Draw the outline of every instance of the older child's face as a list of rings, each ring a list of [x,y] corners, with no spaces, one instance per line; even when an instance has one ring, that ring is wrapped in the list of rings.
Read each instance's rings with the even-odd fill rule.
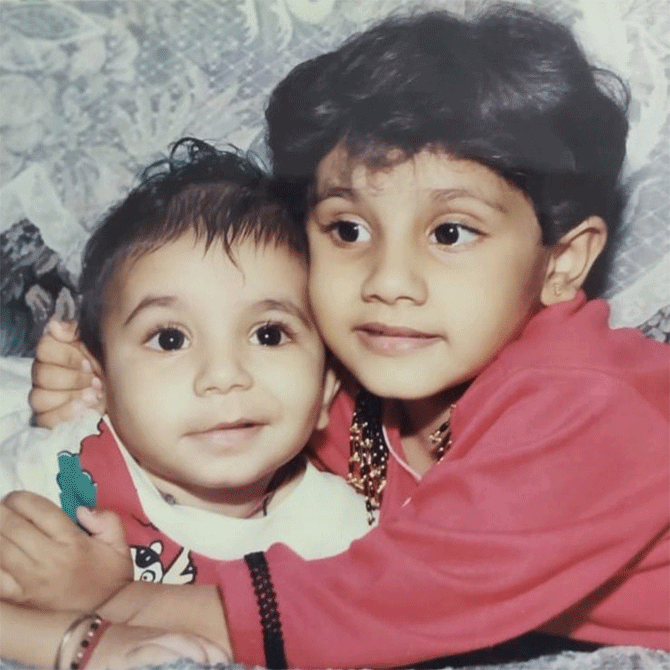
[[[120,268],[112,283],[102,331],[106,361],[105,380],[110,418],[122,441],[159,485],[167,483],[169,492],[186,494],[176,500],[196,505],[199,499],[215,503],[238,502],[263,492],[273,472],[303,448],[322,413],[324,370],[324,349],[312,321],[307,298],[307,276],[304,264],[284,248],[260,247],[246,241],[234,248],[235,265],[216,241],[206,253],[203,244],[188,235]]]
[[[540,307],[540,292],[544,281],[550,251],[541,245],[541,231],[531,204],[523,194],[487,168],[475,162],[454,159],[445,154],[425,151],[389,169],[372,172],[359,162],[353,161],[338,147],[322,160],[316,174],[316,204],[308,220],[310,252],[310,295],[315,316],[327,345],[364,386],[380,396],[410,400],[431,397],[475,377]]]

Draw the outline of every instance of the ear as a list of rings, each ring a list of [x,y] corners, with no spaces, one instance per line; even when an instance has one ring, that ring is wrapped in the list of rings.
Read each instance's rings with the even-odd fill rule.
[[[541,303],[546,306],[570,300],[575,296],[583,284],[593,264],[604,248],[607,238],[607,228],[604,220],[596,215],[586,219],[566,233],[563,237],[554,244],[551,250],[544,283],[541,294]]]
[[[329,366],[325,373],[323,398],[320,413],[316,425],[316,429],[320,430],[326,428],[329,422],[329,413],[330,407],[335,396],[340,387],[340,381],[334,370]]]

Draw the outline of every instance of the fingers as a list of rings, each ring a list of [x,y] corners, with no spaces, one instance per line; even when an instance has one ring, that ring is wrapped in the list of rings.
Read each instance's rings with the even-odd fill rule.
[[[80,391],[84,389],[93,387],[92,381],[94,377],[90,364],[87,359],[82,358],[76,367],[64,366],[37,359],[32,364],[31,373],[33,386],[54,391]]]
[[[74,342],[78,339],[77,330],[77,324],[75,320],[61,320],[53,318],[48,321],[45,327],[45,332],[47,332],[55,338],[63,342]]]
[[[101,381],[96,377],[88,377],[91,385],[81,390],[52,390],[55,385],[77,386],[87,382],[80,374],[63,368],[58,368],[55,372],[56,379],[52,379],[44,383],[51,384],[53,388],[40,388],[34,385],[29,394],[29,404],[34,413],[36,424],[43,427],[51,428],[65,421],[69,421],[81,417],[87,409],[93,409],[104,414],[106,404]],[[33,370],[37,367],[34,363]]]
[[[30,405],[34,413],[34,420],[36,425],[45,428],[51,429],[64,422],[79,418],[84,415],[89,406],[79,398],[70,401],[66,401],[62,404],[51,409],[44,410],[36,408],[35,404],[41,408],[50,403],[49,397],[53,393],[49,391],[44,392],[47,396],[46,400],[42,404],[41,399],[37,399],[39,395],[35,388],[30,392],[29,399]]]
[[[79,522],[96,539],[116,549],[125,555],[128,551],[128,548],[123,527],[119,518],[116,514],[110,511],[100,510],[102,511],[94,510],[82,506],[77,509],[76,515]]]
[[[147,628],[117,624],[109,627],[95,649],[86,668],[90,670],[126,670],[143,666],[152,666],[163,665],[185,659],[190,659],[199,665],[212,666],[219,663],[228,665],[233,662],[218,646],[202,638],[194,635],[178,633],[163,632]]]
[[[29,393],[29,401],[31,408],[36,415],[48,415],[52,413],[62,420],[67,420],[79,417],[88,407],[103,412],[105,404],[104,399],[104,394],[100,388],[100,381],[93,377],[93,386],[80,390],[57,390],[33,387]],[[44,425],[45,421],[38,424]]]
[[[48,322],[36,349],[36,358],[41,361],[51,363],[65,367],[76,368],[80,366],[83,352],[78,346],[78,339],[76,333],[76,325],[72,322],[58,322],[53,320]]]
[[[152,639],[138,644],[136,648],[129,653],[127,658],[135,664],[141,664],[145,665],[159,663],[165,663],[182,659],[188,659],[198,664],[205,665],[213,665],[219,663],[228,664],[233,661],[218,646],[204,639],[191,635],[176,633],[163,633]]]
[[[47,412],[67,404],[75,402],[80,402],[82,406],[93,407],[100,403],[103,395],[101,388],[101,383],[98,378],[92,377],[86,382],[84,377],[61,368],[54,371],[53,378],[46,382],[50,387],[33,387],[29,394],[32,410],[39,412]],[[72,387],[64,389],[56,389],[55,385],[72,385]],[[88,383],[89,385],[82,389],[74,388],[77,384]]]
[[[27,542],[35,537],[46,536],[42,540],[49,538],[59,542],[66,541],[69,536],[77,538],[80,531],[63,511],[51,501],[37,494],[25,491],[14,491],[5,496],[2,502],[2,507],[12,512],[15,516],[8,517],[8,521],[13,524],[13,528],[27,537]],[[31,525],[37,533],[29,533]],[[37,540],[33,540],[34,545]]]
[[[24,595],[24,591],[20,584],[18,583],[10,573],[0,569],[0,600],[18,603],[22,602]]]
[[[36,354],[31,371],[33,387],[29,394],[29,403],[34,413],[37,425],[50,428],[62,422],[80,417],[88,407],[104,412],[105,406],[103,386],[100,377],[101,372],[99,363],[92,357],[78,340],[76,326],[73,322],[49,321],[36,350]]]
[[[14,492],[6,497],[0,506],[0,567],[4,576],[0,577],[0,590],[4,599],[22,603],[25,593],[25,586],[37,571],[37,558],[52,554],[53,540],[41,530],[27,517],[20,511],[22,507],[30,507],[33,503],[26,499],[27,495],[23,492]],[[67,522],[72,530],[73,525],[68,519]],[[40,513],[32,508],[31,512]],[[38,508],[43,506],[38,504]]]
[[[96,383],[91,383],[100,373],[100,365],[88,352],[82,343],[77,340],[75,327],[68,322],[50,321],[36,348],[35,360],[32,367],[32,377],[33,385],[40,388],[58,391],[67,391],[82,390],[92,386],[96,391],[101,388],[100,380]],[[64,330],[67,335],[66,339],[56,337],[51,333],[60,329]]]
[[[37,346],[36,357],[40,361],[68,368],[75,368],[79,367],[86,373],[91,372],[95,375],[101,375],[100,364],[79,338],[78,327],[75,321],[60,321],[51,319],[47,324],[41,339]]]
[[[22,585],[25,580],[27,572],[32,572],[34,564],[30,551],[25,549],[26,545],[30,547],[34,544],[35,528],[21,516],[4,506],[0,506],[0,599],[21,603],[24,597],[24,589]]]

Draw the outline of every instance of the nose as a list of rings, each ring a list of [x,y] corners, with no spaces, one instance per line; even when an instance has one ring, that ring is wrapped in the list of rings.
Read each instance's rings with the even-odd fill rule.
[[[400,244],[396,240],[396,244],[388,243],[379,246],[371,260],[367,275],[362,286],[362,297],[365,302],[379,301],[388,304],[393,304],[404,301],[419,304],[423,304],[427,298],[427,285],[422,270],[422,261],[417,252],[408,245]]]
[[[241,390],[249,389],[253,383],[253,378],[245,362],[243,347],[238,342],[236,346],[208,345],[200,353],[194,381],[194,391],[197,396],[204,396],[216,394],[224,394],[236,389]]]

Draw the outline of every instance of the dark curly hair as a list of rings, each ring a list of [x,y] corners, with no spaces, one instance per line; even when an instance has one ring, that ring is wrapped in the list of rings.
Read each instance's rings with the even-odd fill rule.
[[[208,247],[215,241],[219,241],[232,260],[233,245],[245,239],[251,239],[260,246],[271,244],[287,248],[305,261],[308,254],[304,230],[296,225],[282,204],[277,185],[260,166],[236,149],[222,151],[196,138],[182,138],[173,145],[168,157],[151,165],[142,172],[140,183],[119,203],[110,209],[97,226],[85,246],[79,283],[80,301],[78,325],[80,339],[97,359],[103,364],[104,352],[101,334],[101,323],[107,298],[106,291],[112,276],[122,263],[143,256],[191,231]]]
[[[629,95],[626,86],[613,74],[590,65],[569,29],[540,15],[508,5],[499,5],[469,21],[440,11],[387,20],[345,42],[341,48],[298,65],[272,92],[266,112],[273,171],[293,186],[295,215],[303,218],[309,205],[309,190],[318,162],[337,145],[343,145],[350,155],[375,169],[404,160],[426,148],[482,163],[525,192],[534,205],[545,244],[551,244],[589,215],[602,215],[613,234],[621,212],[622,198],[619,181],[628,127],[626,113]]]

